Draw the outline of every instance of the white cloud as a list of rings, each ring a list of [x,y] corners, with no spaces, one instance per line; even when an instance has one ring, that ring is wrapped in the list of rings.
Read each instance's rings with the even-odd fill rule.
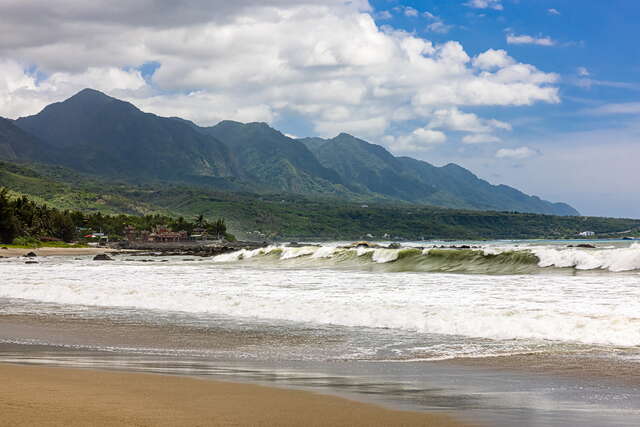
[[[423,16],[433,22],[427,25],[427,31],[428,31],[440,34],[445,34],[449,32],[455,26],[446,24],[441,18],[427,11],[423,13]]]
[[[427,29],[428,31],[440,34],[445,34],[449,32],[453,27],[452,25],[448,25],[446,24],[442,21],[437,21],[427,25]]]
[[[506,148],[500,149],[496,152],[496,157],[499,158],[509,159],[516,160],[521,160],[526,158],[531,157],[537,154],[537,152],[527,146],[511,149]]]
[[[549,8],[551,9],[547,9],[548,14],[551,15],[561,15],[561,14],[558,10],[554,8]]]
[[[501,0],[470,0],[464,5],[474,8],[482,9],[486,9],[503,10],[503,5],[501,4]]]
[[[484,70],[490,70],[498,68],[503,68],[515,64],[515,60],[509,56],[505,50],[500,49],[498,50],[490,49],[478,55],[473,61],[474,66]]]
[[[139,3],[122,1],[118,9],[104,0],[89,3],[71,0],[55,5],[43,0],[26,0],[0,6],[0,14],[8,19],[0,29],[0,85],[0,115],[11,117],[36,113],[45,105],[68,97],[84,87],[94,87],[138,105],[147,111],[170,116],[181,116],[207,126],[223,119],[272,122],[291,114],[305,119],[321,136],[333,136],[341,130],[371,138],[403,134],[403,129],[429,126],[437,110],[465,117],[464,106],[488,105],[512,106],[559,102],[556,75],[538,70],[532,65],[519,63],[504,51],[489,50],[472,59],[459,42],[434,43],[410,33],[376,25],[366,1],[320,0],[281,0],[195,1],[177,6],[158,7],[157,0],[148,0],[148,14],[141,14]],[[432,128],[413,134],[406,143],[444,142],[446,135]],[[152,76],[144,78],[136,68],[153,60],[160,65]],[[502,129],[497,124],[474,115],[477,129]]]
[[[530,44],[542,46],[552,46],[556,45],[556,42],[548,36],[542,37],[535,37],[528,35],[523,35],[507,34],[507,44]]]
[[[404,8],[404,14],[409,17],[416,17],[420,14],[419,13],[415,8],[407,6],[407,7]]]
[[[499,142],[502,140],[498,137],[490,134],[481,133],[477,134],[467,135],[462,138],[462,142],[466,144],[475,144],[488,143]]]
[[[511,130],[511,126],[507,123],[496,120],[484,120],[472,113],[465,113],[455,108],[448,109],[436,110],[431,117],[433,117],[429,124],[429,128],[438,128],[456,131],[460,131],[478,133],[484,133],[496,129]]]
[[[393,16],[390,12],[385,10],[386,11],[381,11],[376,14],[376,18],[382,20],[387,20],[392,18]]]
[[[428,150],[434,146],[446,142],[447,138],[446,134],[440,131],[424,128],[418,128],[409,134],[394,138],[387,138],[387,142],[395,153],[413,153]]]

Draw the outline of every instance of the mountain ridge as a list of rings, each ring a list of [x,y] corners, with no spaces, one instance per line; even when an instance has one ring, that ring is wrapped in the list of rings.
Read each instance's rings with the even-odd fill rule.
[[[567,204],[549,202],[504,185],[493,185],[481,179],[466,169],[454,164],[438,167],[421,160],[395,156],[383,147],[344,133],[330,139],[316,138],[292,139],[265,123],[243,123],[227,120],[210,127],[201,127],[190,121],[176,117],[163,117],[141,111],[134,105],[92,89],[84,89],[66,100],[48,105],[37,114],[12,121],[0,121],[0,158],[58,164],[85,173],[142,181],[179,182],[232,191],[248,191],[261,193],[328,194],[351,200],[394,200],[450,208],[527,212],[563,215],[580,215]]]

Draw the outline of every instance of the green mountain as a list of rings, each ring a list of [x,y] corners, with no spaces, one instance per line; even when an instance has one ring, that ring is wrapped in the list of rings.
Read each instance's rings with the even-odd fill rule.
[[[353,201],[409,202],[450,208],[531,212],[564,215],[578,215],[577,211],[565,204],[555,204],[527,195],[507,186],[490,184],[457,165],[438,167],[411,158],[394,156],[382,147],[343,133],[332,139],[310,138],[295,141],[264,123],[243,123],[224,121],[212,127],[200,127],[189,121],[175,117],[167,118],[143,112],[133,105],[91,89],[85,89],[67,100],[47,106],[38,114],[13,121],[0,119],[0,159],[38,162],[65,166],[81,173],[156,185],[171,183],[195,185],[205,189],[266,194],[296,194],[334,196]]]
[[[62,160],[56,162],[80,171],[109,176],[155,179],[188,179],[194,177],[227,177],[241,175],[225,145],[211,136],[202,134],[185,123],[143,112],[131,104],[108,96],[95,90],[85,89],[67,100],[47,106],[38,114],[16,120],[14,124],[45,142],[49,149],[54,148],[64,153]]]
[[[35,161],[59,160],[60,154],[53,147],[48,147],[45,143],[34,136],[17,127],[13,121],[0,117],[0,159],[14,161],[37,160]]]
[[[340,192],[340,188],[335,184],[341,184],[341,179],[335,171],[322,166],[310,151],[303,145],[270,127],[265,123],[249,123],[245,124],[233,121],[223,121],[215,126],[206,128],[200,128],[202,132],[211,135],[224,142],[228,148],[237,160],[240,167],[257,186],[269,187],[273,190],[301,193],[307,192],[328,193]]]
[[[563,215],[580,215],[577,211],[568,205],[561,203],[551,203],[534,196],[529,196],[511,187],[503,185],[493,185],[481,179],[466,169],[454,164],[438,167],[425,162],[406,157],[395,157],[381,146],[370,143],[347,134],[343,133],[332,139],[308,138],[299,140],[304,145],[312,150],[322,165],[337,172],[350,189],[356,192],[366,191],[417,203],[464,209],[516,211]]]

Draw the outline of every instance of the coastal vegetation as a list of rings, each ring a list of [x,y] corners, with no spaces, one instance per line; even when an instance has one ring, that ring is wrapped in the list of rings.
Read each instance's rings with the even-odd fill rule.
[[[173,229],[191,231],[200,221],[207,221],[211,234],[219,234],[215,227],[217,218],[225,218],[224,229],[245,240],[335,240],[358,239],[381,240],[455,239],[564,238],[578,238],[580,232],[593,231],[597,237],[631,237],[640,235],[640,220],[611,218],[543,215],[529,213],[448,209],[402,202],[383,200],[376,202],[349,202],[336,197],[305,196],[288,193],[259,194],[216,191],[194,186],[179,185],[162,182],[141,185],[80,174],[61,167],[0,162],[0,184],[6,187],[3,198],[15,201],[26,197],[31,203],[44,207],[43,212],[54,210],[70,218],[74,228],[89,228],[117,238],[127,224],[147,230],[156,225],[168,225]],[[21,236],[51,236],[63,239],[61,232],[29,231],[29,227],[21,226]]]
[[[159,214],[137,215],[115,214],[111,215],[100,212],[82,212],[78,210],[61,210],[44,203],[38,203],[25,196],[12,196],[8,189],[0,187],[0,243],[14,245],[18,247],[70,247],[69,243],[79,240],[86,242],[95,239],[95,233],[121,239],[127,226],[141,230],[149,230],[159,226],[165,226],[174,231],[185,231],[190,234],[197,230],[206,230],[211,236],[235,241],[235,237],[227,232],[226,224],[223,218],[210,222],[201,215],[190,221],[181,216],[175,217]]]

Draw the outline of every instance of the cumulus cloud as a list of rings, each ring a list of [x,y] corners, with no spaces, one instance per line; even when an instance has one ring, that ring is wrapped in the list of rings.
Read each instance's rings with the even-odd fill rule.
[[[499,149],[496,153],[496,157],[499,158],[517,160],[521,160],[526,158],[531,157],[537,154],[537,152],[529,147],[524,146],[518,148],[508,149],[510,148]]]
[[[504,68],[511,65],[515,64],[515,60],[509,56],[505,50],[500,49],[498,50],[490,49],[478,55],[473,61],[473,65],[483,70],[490,70],[500,68]]]
[[[429,149],[436,145],[446,142],[447,138],[446,134],[440,131],[424,128],[417,128],[407,135],[403,135],[396,138],[388,138],[387,141],[394,152],[401,153],[410,153],[424,151]]]
[[[470,8],[485,9],[503,10],[503,5],[501,4],[501,0],[471,0],[464,4]]]
[[[472,58],[459,42],[436,43],[406,32],[377,25],[366,0],[297,0],[177,1],[168,6],[159,0],[147,0],[142,7],[138,2],[85,2],[70,0],[56,4],[42,0],[27,0],[0,5],[0,14],[6,19],[0,29],[0,115],[12,117],[36,113],[45,105],[68,97],[84,87],[94,87],[158,114],[184,117],[206,126],[224,119],[273,122],[291,116],[308,121],[309,128],[324,137],[344,131],[367,137],[393,136],[401,146],[433,145],[447,140],[442,130],[471,128],[477,133],[501,129],[500,124],[463,112],[466,106],[514,106],[559,102],[556,75],[519,62],[502,50],[489,50]],[[153,61],[159,65],[151,75],[143,75],[139,66]],[[459,118],[469,121],[461,125]]]
[[[433,113],[433,117],[429,124],[429,128],[440,128],[455,131],[459,131],[479,133],[489,132],[495,129],[511,130],[511,126],[507,123],[499,121],[494,119],[490,120],[484,120],[472,113],[465,113],[455,108],[448,109],[438,110]]]
[[[548,8],[547,11],[549,15],[561,15],[561,14],[557,9],[553,8]]]
[[[530,44],[542,46],[552,46],[556,45],[556,42],[548,36],[542,37],[535,37],[528,35],[523,35],[507,34],[507,44]]]

